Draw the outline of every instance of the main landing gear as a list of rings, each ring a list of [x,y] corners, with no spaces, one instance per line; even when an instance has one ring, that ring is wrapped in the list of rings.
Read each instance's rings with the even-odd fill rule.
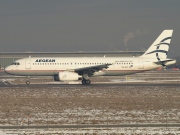
[[[91,84],[91,80],[90,82],[88,74],[83,74],[82,79],[82,84],[85,85],[90,85]]]
[[[91,81],[89,80],[83,79],[82,82],[83,85],[90,85],[91,83]]]

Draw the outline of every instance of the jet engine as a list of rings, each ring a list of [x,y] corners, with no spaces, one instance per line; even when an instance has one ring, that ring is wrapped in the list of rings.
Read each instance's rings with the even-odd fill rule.
[[[59,72],[57,76],[56,74],[54,77],[54,81],[75,81],[83,79],[82,78],[82,76],[79,76],[77,73],[73,72],[65,71],[63,72]]]

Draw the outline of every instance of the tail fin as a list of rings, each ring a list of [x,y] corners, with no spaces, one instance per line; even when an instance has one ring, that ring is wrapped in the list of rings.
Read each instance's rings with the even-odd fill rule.
[[[154,42],[149,48],[141,57],[155,58],[158,59],[159,62],[161,58],[167,58],[167,54],[169,49],[170,42],[172,37],[173,30],[164,30]]]

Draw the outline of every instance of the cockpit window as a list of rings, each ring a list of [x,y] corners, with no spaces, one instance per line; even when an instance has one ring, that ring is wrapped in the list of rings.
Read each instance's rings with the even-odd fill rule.
[[[20,63],[18,62],[14,62],[10,65],[20,65]]]

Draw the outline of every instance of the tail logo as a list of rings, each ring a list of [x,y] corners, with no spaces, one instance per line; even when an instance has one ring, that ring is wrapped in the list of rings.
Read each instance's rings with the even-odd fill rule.
[[[169,49],[172,36],[173,30],[164,30],[158,37],[151,45],[148,49],[142,56],[143,57],[156,59],[159,61],[163,60],[167,58],[167,54]]]
[[[171,43],[166,43],[165,41],[170,39],[173,37],[168,37],[164,38],[163,40],[161,40],[159,44],[153,46],[158,46],[155,48],[157,49],[153,51],[146,54],[146,55],[149,54],[156,53],[156,57],[158,61],[161,61],[159,57],[159,56],[158,52],[163,53],[165,53],[167,56],[168,51],[164,50],[159,50],[160,46],[165,45],[169,46],[170,44]]]

